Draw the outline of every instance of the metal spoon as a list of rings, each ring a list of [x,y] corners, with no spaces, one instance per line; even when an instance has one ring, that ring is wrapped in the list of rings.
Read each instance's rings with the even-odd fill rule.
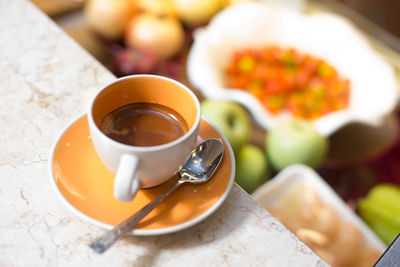
[[[152,201],[136,213],[131,216],[95,241],[90,244],[90,246],[95,252],[100,254],[104,252],[116,242],[124,236],[142,219],[159,204],[171,193],[180,186],[185,183],[192,183],[197,184],[206,182],[211,178],[220,163],[224,153],[224,146],[222,142],[217,139],[208,139],[202,143],[193,150],[188,158],[179,172],[181,178],[173,185],[162,194],[158,196]]]

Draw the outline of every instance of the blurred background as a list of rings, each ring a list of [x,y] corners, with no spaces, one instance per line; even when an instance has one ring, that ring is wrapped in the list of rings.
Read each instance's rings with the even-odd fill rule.
[[[245,0],[44,0],[30,0],[52,19],[86,50],[118,77],[138,73],[152,73],[171,77],[185,84],[194,91],[201,101],[206,102],[207,97],[190,82],[187,73],[187,56],[193,44],[193,34],[197,28],[206,27],[213,16],[222,10]],[[388,246],[400,229],[400,208],[393,199],[400,201],[400,143],[399,111],[397,106],[377,127],[355,122],[346,125],[327,137],[322,137],[321,142],[329,143],[329,150],[317,165],[309,164],[323,180],[327,182],[346,204],[366,222]],[[377,55],[393,69],[399,91],[400,76],[400,0],[264,0],[304,14],[312,14],[325,13],[338,15],[352,23],[360,32]],[[321,225],[311,226],[306,224],[306,218],[292,210],[285,214],[279,212],[281,208],[264,206],[270,211],[328,262],[334,266],[371,266],[379,257],[382,251],[377,251],[368,246],[362,250],[359,246],[360,233],[348,225],[340,226],[344,234],[334,237],[337,246],[326,245],[330,240]],[[250,121],[248,142],[235,152],[237,163],[237,181],[250,195],[283,169],[267,152],[270,147],[267,143],[267,131],[257,123],[255,119],[245,108],[241,107]],[[322,208],[320,199],[308,188],[303,188],[297,197],[289,196],[286,205],[291,206],[290,201],[304,204],[308,210],[318,206],[315,216],[326,220],[324,224],[329,225],[328,221],[338,223],[336,213],[332,213],[330,208]],[[370,202],[368,193],[381,184],[391,185],[385,188],[378,188],[373,195],[379,196],[378,200]],[[129,17],[143,15],[140,22],[129,22]],[[214,110],[213,105],[209,103],[203,105],[203,111]],[[304,225],[299,225],[292,222],[304,219]],[[256,161],[262,161],[265,166],[254,166]],[[345,261],[344,251],[348,251],[349,260]],[[229,135],[229,130],[220,129],[225,135]],[[383,195],[390,196],[391,200],[386,201]],[[355,261],[356,254],[360,256],[360,261]],[[126,3],[135,2],[134,8]],[[153,33],[145,38],[143,38],[148,32]],[[201,3],[196,6],[194,2]]]
[[[287,0],[271,0],[268,2],[274,2],[278,4],[282,4],[288,7],[307,12],[314,9],[321,9],[340,14],[348,18],[368,34],[370,38],[376,38],[385,45],[391,48],[386,52],[390,54],[390,49],[400,53],[400,20],[398,15],[400,11],[400,2],[395,0],[295,0],[291,1]],[[31,0],[34,4],[49,16],[83,47],[107,67],[112,66],[113,56],[109,49],[104,47],[103,43],[99,42],[98,37],[90,27],[85,19],[84,12],[84,4],[89,0]],[[384,51],[386,47],[381,47]],[[158,2],[150,0],[149,2]]]

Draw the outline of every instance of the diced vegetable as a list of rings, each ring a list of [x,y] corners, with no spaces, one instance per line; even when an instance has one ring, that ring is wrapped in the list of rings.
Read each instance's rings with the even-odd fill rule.
[[[350,95],[350,84],[348,80],[340,78],[336,70],[325,61],[311,56],[298,53],[295,49],[282,49],[278,47],[265,47],[258,49],[246,49],[235,52],[231,61],[226,69],[226,85],[230,88],[234,88],[244,90],[255,96],[270,113],[275,114],[285,111],[292,113],[295,117],[299,117],[311,120],[316,119],[330,112],[346,108],[348,106]]]

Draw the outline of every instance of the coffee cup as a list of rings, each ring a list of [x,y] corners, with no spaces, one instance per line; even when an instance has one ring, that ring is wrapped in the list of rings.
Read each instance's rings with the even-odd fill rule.
[[[132,75],[117,79],[102,88],[92,100],[88,113],[88,119],[92,142],[99,157],[106,167],[115,174],[113,193],[116,199],[123,201],[131,201],[139,189],[153,187],[161,184],[177,173],[194,147],[197,138],[201,117],[200,105],[198,100],[191,90],[182,84],[169,78],[155,75]]]

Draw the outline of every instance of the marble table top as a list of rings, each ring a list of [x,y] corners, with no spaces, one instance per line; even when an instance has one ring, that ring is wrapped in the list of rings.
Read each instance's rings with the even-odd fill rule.
[[[89,223],[74,214],[60,202],[50,185],[48,171],[48,159],[51,146],[61,129],[76,116],[85,112],[91,99],[99,88],[116,78],[111,73],[63,32],[55,23],[26,0],[0,0],[0,195],[0,266],[189,266],[326,266],[324,262],[238,186],[234,185],[227,199],[217,211],[201,223],[180,232],[159,236],[130,236],[123,239],[103,255],[94,254],[88,246],[89,242],[102,234],[105,230]]]

